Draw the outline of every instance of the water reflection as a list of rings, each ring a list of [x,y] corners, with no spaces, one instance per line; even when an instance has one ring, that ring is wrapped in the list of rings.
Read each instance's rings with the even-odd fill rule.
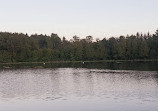
[[[100,103],[98,104],[105,103],[109,103],[110,100],[111,103],[119,101],[119,104],[124,104],[123,100],[127,102],[132,101],[140,101],[143,103],[147,102],[151,102],[154,104],[158,104],[158,73],[153,71],[138,71],[116,70],[108,70],[88,69],[84,69],[78,68],[80,69],[68,68],[60,68],[58,69],[37,69],[5,70],[1,70],[0,75],[0,102],[8,101],[13,100],[23,100],[23,101],[35,100],[37,103],[39,100],[50,101],[62,100],[69,101],[71,105],[74,103],[68,100],[77,100],[89,101],[84,104],[88,104],[93,97],[93,101]],[[102,106],[103,110],[106,108]],[[77,97],[79,99],[73,99]],[[135,102],[135,106],[136,104],[138,102]],[[147,106],[143,106],[144,108]],[[157,106],[153,106],[157,108]],[[62,105],[64,104],[59,103]],[[93,106],[96,107],[98,106]]]
[[[25,63],[9,64],[0,64],[0,69],[13,68],[15,69],[19,68],[18,69],[22,68],[26,69],[27,68],[38,68],[36,69],[41,68],[80,68],[97,69],[103,69],[120,70],[131,70],[148,71],[158,71],[158,61],[123,61],[121,62],[85,62],[84,64],[81,62],[71,62],[59,63],[61,62],[57,63],[45,63],[47,64],[39,63]]]
[[[134,93],[139,93],[144,92],[142,93],[147,94],[147,91],[156,90],[157,84],[157,73],[155,72],[148,72],[142,71],[144,72],[134,71],[115,71],[111,72],[110,70],[102,70],[97,70],[75,69],[58,69],[54,70],[48,69],[40,69],[36,70],[30,69],[26,69],[28,70],[10,70],[2,71],[0,75],[0,88],[1,96],[4,98],[9,98],[26,97],[33,96],[38,97],[42,95],[50,95],[57,96],[55,95],[62,96],[79,95],[77,96],[86,95],[98,95],[103,94],[101,95],[107,94],[106,92],[117,94],[126,92],[127,93],[131,95],[134,95]]]

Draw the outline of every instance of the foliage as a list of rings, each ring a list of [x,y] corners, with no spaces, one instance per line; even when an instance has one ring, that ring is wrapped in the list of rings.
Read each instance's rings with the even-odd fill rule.
[[[130,35],[132,36],[127,35],[126,37],[122,36],[116,38],[112,37],[108,39],[105,38],[102,40],[97,39],[95,43],[92,36],[88,36],[84,39],[80,39],[80,37],[74,36],[69,42],[64,36],[62,40],[60,38],[57,34],[51,34],[51,36],[43,35],[39,35],[35,34],[30,36],[27,34],[18,33],[0,32],[0,62],[30,62],[51,61],[76,61],[97,60],[118,60],[116,59],[123,60],[144,59],[158,59],[158,30],[156,30],[155,34],[151,35],[148,33],[143,35],[138,33],[135,35]]]

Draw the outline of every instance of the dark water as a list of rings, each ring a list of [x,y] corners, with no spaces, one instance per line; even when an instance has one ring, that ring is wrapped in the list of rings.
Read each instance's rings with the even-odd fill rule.
[[[69,68],[67,68],[71,66],[59,66],[64,68],[48,68],[43,68],[33,69],[29,68],[17,69],[0,69],[0,111],[158,111],[158,77],[157,66],[156,68],[157,63],[150,63],[155,66],[148,66],[148,64],[138,63],[138,65],[125,64],[117,63],[108,65],[103,63],[99,63],[100,65],[92,63],[88,65],[75,64]]]
[[[22,69],[31,68],[71,68],[69,67],[74,68],[80,68],[97,69],[103,69],[120,70],[131,70],[148,71],[158,71],[158,61],[125,61],[117,62],[113,61],[115,62],[84,62],[84,65],[83,62],[74,62],[58,63],[44,63],[46,64],[40,63],[31,63],[33,64],[27,63],[11,64],[0,64],[0,69],[15,69],[24,68]]]

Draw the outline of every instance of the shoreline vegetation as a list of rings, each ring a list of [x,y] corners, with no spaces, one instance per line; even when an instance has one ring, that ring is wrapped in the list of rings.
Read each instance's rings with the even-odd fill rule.
[[[75,36],[70,40],[69,41],[64,37],[61,39],[57,34],[53,34],[53,32],[50,36],[46,35],[42,35],[35,34],[30,36],[27,34],[20,33],[0,32],[0,64],[16,64],[39,63],[54,63],[83,62],[95,62],[106,61],[104,62],[117,61],[119,62],[124,61],[149,61],[158,60],[158,30],[156,30],[155,34],[149,34],[151,33],[144,34],[140,33],[136,33],[136,35],[131,35],[116,37],[112,37],[108,39],[105,38],[101,40],[97,39],[94,41],[92,36],[88,36],[84,39],[80,39],[80,37],[76,36]]]

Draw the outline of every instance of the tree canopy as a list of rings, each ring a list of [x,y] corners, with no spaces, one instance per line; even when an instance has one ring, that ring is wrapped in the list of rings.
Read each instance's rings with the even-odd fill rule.
[[[52,61],[76,61],[97,60],[123,60],[144,59],[158,59],[158,30],[156,30],[155,34],[151,35],[150,33],[144,34],[140,33],[136,33],[136,35],[131,35],[116,37],[112,37],[108,39],[105,38],[102,40],[97,39],[97,41],[93,41],[93,37],[92,36],[88,36],[83,39],[79,39],[81,38],[75,35],[69,42],[64,36],[62,39],[56,34],[51,33],[51,36],[34,34],[35,35],[28,36],[28,34],[18,33],[0,32],[0,62],[31,62]]]

